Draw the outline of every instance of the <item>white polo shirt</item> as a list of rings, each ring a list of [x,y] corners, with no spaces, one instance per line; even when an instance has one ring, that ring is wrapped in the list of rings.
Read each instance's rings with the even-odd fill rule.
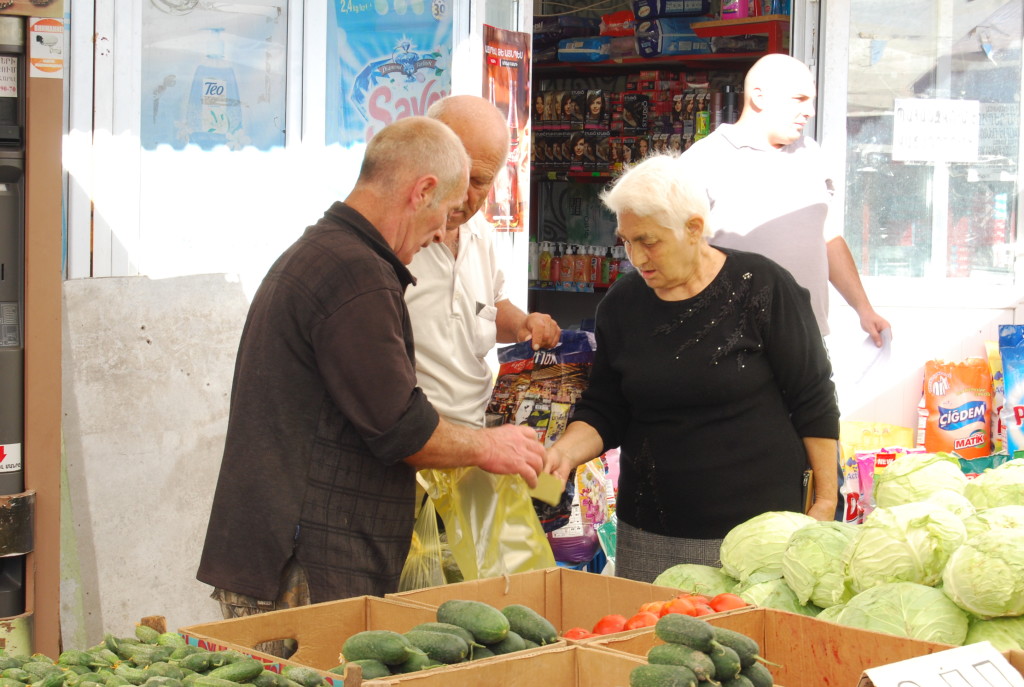
[[[480,212],[461,227],[457,260],[444,244],[432,244],[418,252],[409,266],[418,283],[405,291],[413,327],[417,381],[440,415],[456,423],[474,427],[484,427],[485,410],[492,391],[493,377],[485,356],[496,344],[496,303],[506,298],[504,291],[505,278],[496,258],[491,232],[492,228]]]
[[[710,244],[762,254],[787,269],[799,284],[810,291],[812,308],[823,336],[828,334],[828,268],[826,242],[836,235],[826,222],[833,189],[820,149],[813,139],[805,137],[779,149],[742,136],[742,129],[723,123],[710,135],[694,144],[680,159],[683,163],[694,167],[706,187],[711,206],[711,230]]]

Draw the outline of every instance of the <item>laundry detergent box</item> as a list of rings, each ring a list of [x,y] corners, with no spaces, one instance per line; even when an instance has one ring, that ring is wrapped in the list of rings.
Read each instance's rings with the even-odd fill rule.
[[[680,17],[669,17],[646,21],[638,22],[636,33],[637,52],[640,57],[647,58],[662,56],[705,54],[711,52],[711,44],[709,39],[700,37],[693,31],[690,18]]]

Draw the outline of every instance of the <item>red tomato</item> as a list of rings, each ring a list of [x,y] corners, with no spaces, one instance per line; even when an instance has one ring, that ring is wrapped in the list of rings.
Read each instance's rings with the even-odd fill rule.
[[[562,637],[566,639],[582,639],[595,636],[591,631],[581,627],[574,627],[563,633]]]
[[[715,613],[715,611],[710,605],[706,604],[697,603],[695,606],[695,611],[694,615],[698,617],[706,615]]]
[[[679,598],[685,598],[696,604],[697,603],[702,603],[706,604],[710,601],[707,596],[701,594],[684,592],[676,596]]]
[[[656,614],[660,614],[662,607],[664,606],[664,602],[648,602],[641,605],[638,610],[640,612],[650,612]]]
[[[677,598],[668,601],[663,604],[660,615],[665,615],[671,613],[677,613],[687,615],[694,616],[696,611],[695,604],[686,598]]]
[[[644,611],[640,611],[625,622],[624,629],[629,630],[652,626],[657,623],[659,616],[655,613]]]
[[[627,621],[624,616],[616,614],[610,614],[603,617],[597,622],[592,630],[593,633],[598,635],[609,634],[622,631]]]
[[[709,604],[716,612],[720,612],[747,607],[749,604],[738,595],[731,593],[722,593],[717,595],[710,600]]]

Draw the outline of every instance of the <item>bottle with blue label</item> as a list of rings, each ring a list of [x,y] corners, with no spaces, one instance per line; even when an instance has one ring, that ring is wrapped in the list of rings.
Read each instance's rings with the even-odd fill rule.
[[[208,150],[218,145],[230,145],[237,148],[237,135],[242,128],[242,114],[236,75],[230,64],[225,60],[223,28],[210,28],[204,61],[196,68],[192,81],[187,112],[188,141]]]

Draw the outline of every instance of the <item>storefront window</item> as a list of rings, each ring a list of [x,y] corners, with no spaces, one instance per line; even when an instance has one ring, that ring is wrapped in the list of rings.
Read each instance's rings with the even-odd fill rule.
[[[848,70],[845,236],[862,274],[875,276],[983,279],[996,285],[1013,283],[1020,123],[1022,8],[1021,0],[907,0],[902,2],[859,0],[850,3],[849,61]]]

